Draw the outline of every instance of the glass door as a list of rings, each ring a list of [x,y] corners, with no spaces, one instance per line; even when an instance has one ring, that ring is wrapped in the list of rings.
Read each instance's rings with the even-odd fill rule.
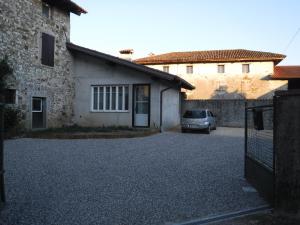
[[[150,86],[148,85],[134,85],[134,126],[139,127],[149,127],[150,115]]]

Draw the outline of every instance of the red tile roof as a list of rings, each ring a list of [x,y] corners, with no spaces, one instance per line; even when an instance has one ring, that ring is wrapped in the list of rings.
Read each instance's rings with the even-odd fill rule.
[[[271,53],[269,52],[254,51],[242,49],[237,49],[233,50],[219,50],[201,51],[179,52],[174,52],[158,55],[151,56],[135,60],[134,62],[145,65],[164,64],[192,63],[201,63],[222,62],[235,62],[258,61],[274,61],[275,64],[277,64],[285,58],[286,56],[282,54]]]
[[[82,13],[87,13],[87,11],[82,8],[72,1],[70,0],[44,0],[42,1],[52,6],[55,6],[59,8],[73,13],[77,15],[80,15]]]
[[[300,66],[276,66],[274,69],[274,76],[273,74],[272,79],[288,80],[289,79],[299,79],[300,77]]]

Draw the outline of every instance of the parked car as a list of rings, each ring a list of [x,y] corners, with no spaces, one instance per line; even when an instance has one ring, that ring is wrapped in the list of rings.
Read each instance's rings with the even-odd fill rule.
[[[198,109],[196,110],[187,110],[184,114],[182,119],[181,128],[181,129],[183,133],[190,130],[205,130],[208,134],[210,133],[212,129],[216,130],[216,118],[213,114],[212,112],[207,109]]]

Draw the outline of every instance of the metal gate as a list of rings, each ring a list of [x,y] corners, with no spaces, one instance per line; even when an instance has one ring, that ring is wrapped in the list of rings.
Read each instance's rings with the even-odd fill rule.
[[[273,134],[273,105],[248,106],[246,102],[245,109],[245,178],[257,189],[261,196],[265,198],[272,206],[274,202],[274,183],[275,179],[274,166],[274,157]]]

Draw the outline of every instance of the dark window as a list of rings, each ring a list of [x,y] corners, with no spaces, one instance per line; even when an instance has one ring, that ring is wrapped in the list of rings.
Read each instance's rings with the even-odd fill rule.
[[[33,98],[32,101],[32,112],[42,112],[42,99],[40,98]]]
[[[53,67],[54,65],[54,44],[55,42],[54,37],[45,33],[42,33],[42,41],[41,62],[44,66],[45,65]]]
[[[225,65],[218,65],[218,73],[225,73]]]
[[[51,16],[51,9],[49,5],[45,3],[43,3],[42,8],[42,13],[44,17],[49,19]]]
[[[128,110],[129,102],[129,90],[128,86],[125,86],[125,110]]]
[[[113,86],[112,89],[112,99],[111,97],[112,105],[111,110],[117,110],[116,101],[117,94],[116,91],[116,87]]]
[[[167,73],[169,73],[169,66],[163,66],[163,71]]]
[[[109,110],[111,110],[110,105],[110,98],[111,100],[110,91],[110,86],[109,86],[107,87],[106,88],[106,108],[104,109]]]
[[[187,66],[186,69],[186,73],[189,74],[193,74],[193,66]]]
[[[15,104],[16,100],[16,90],[12,89],[8,89],[4,90],[4,103],[7,104]]]
[[[189,118],[194,119],[198,118],[196,119],[201,118],[206,118],[206,111],[186,111],[184,115],[183,114],[183,118]]]

